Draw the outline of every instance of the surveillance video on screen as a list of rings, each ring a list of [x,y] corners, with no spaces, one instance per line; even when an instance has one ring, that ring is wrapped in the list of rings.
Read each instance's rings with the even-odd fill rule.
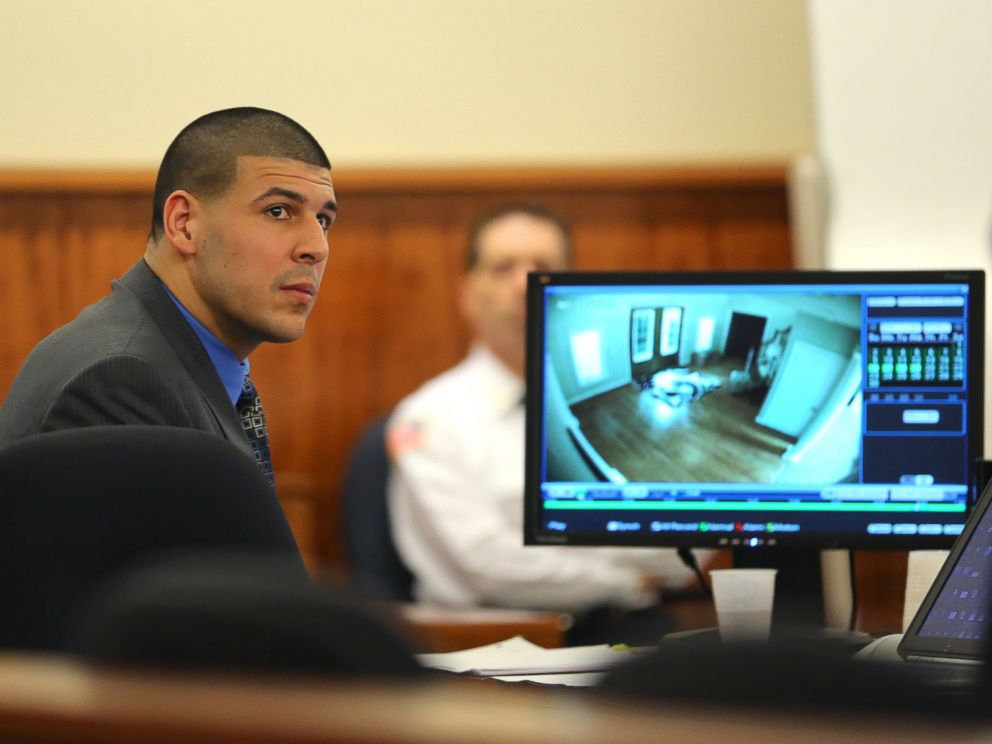
[[[554,298],[547,309],[548,388],[561,391],[547,402],[547,417],[572,428],[574,444],[582,458],[552,457],[546,477],[551,481],[583,481],[584,470],[570,471],[570,464],[591,462],[613,482],[663,482],[832,483],[858,480],[862,409],[861,297],[857,295],[811,295],[674,294],[609,294]]]

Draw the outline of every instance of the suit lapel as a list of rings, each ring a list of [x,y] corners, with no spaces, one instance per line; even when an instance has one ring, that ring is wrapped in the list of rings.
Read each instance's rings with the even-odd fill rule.
[[[219,428],[227,439],[239,443],[245,439],[239,417],[210,358],[196,334],[164,289],[160,281],[142,258],[118,282],[137,297],[167,339],[200,392],[202,398],[213,415]]]

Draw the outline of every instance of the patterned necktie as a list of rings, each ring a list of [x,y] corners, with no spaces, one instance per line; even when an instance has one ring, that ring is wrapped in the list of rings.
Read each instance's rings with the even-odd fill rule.
[[[269,441],[264,414],[258,392],[247,373],[244,378],[242,391],[237,403],[236,408],[241,419],[243,428],[263,475],[272,487],[275,488],[275,481],[270,454]]]

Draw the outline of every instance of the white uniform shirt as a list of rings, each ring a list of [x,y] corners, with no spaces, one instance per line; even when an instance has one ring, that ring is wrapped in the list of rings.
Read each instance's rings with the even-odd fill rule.
[[[430,381],[401,402],[390,420],[387,435],[392,462],[389,495],[393,536],[399,552],[416,577],[415,596],[422,601],[459,606],[491,606],[576,611],[605,603],[635,608],[653,603],[657,598],[643,588],[643,576],[659,577],[666,586],[682,586],[693,578],[672,550],[523,546],[524,417],[524,383],[484,347],[477,345],[463,362]]]

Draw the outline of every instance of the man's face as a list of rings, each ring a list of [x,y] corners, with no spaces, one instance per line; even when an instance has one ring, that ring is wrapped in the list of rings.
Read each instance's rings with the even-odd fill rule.
[[[245,156],[238,158],[236,181],[218,198],[200,202],[199,239],[189,274],[204,316],[201,320],[238,356],[244,358],[261,342],[288,342],[300,338],[314,304],[324,272],[328,251],[327,232],[336,217],[336,202],[329,170],[291,159]]]
[[[463,310],[481,339],[494,347],[513,353],[522,353],[525,342],[526,320],[526,274],[532,271],[567,269],[567,256],[563,237],[557,225],[552,222],[523,214],[509,214],[488,225],[479,236],[479,257],[476,267],[467,275],[463,290]]]

